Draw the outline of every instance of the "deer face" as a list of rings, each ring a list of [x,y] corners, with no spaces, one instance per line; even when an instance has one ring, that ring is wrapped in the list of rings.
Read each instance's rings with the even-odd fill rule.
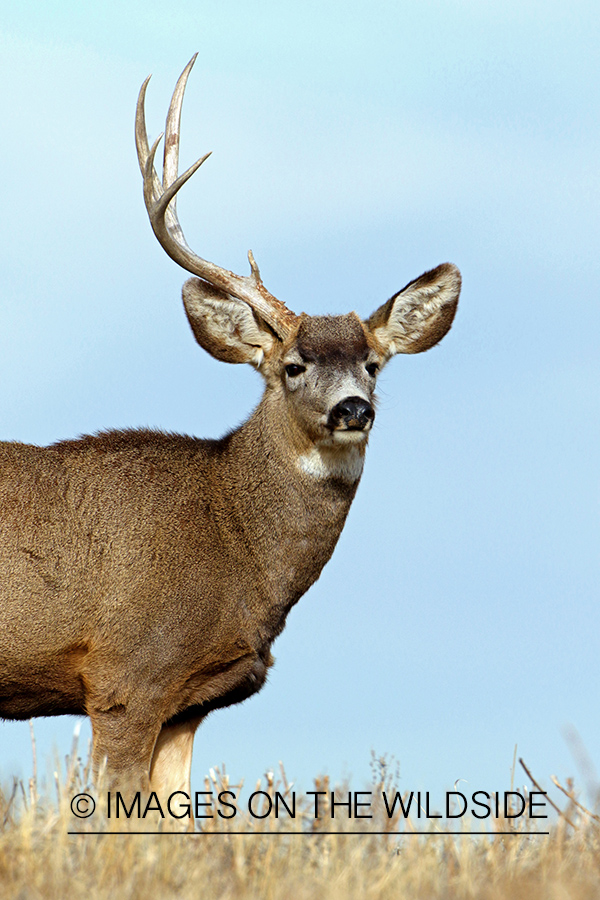
[[[331,447],[365,443],[375,417],[374,394],[376,375],[381,363],[381,356],[370,346],[368,333],[356,313],[343,316],[302,316],[294,342],[281,356],[278,368],[283,390],[292,415],[315,444]]]
[[[299,316],[279,334],[246,302],[197,279],[190,279],[183,288],[184,305],[196,339],[213,356],[227,362],[249,362],[265,377],[269,394],[278,401],[281,428],[291,423],[292,440],[296,450],[310,460],[309,469],[314,469],[312,451],[336,457],[335,467],[347,467],[347,460],[340,462],[344,450],[355,460],[362,455],[375,417],[374,394],[377,373],[395,353],[414,353],[429,349],[447,333],[454,317],[460,289],[460,276],[455,266],[444,264],[416,279],[362,322],[355,312],[342,316]]]

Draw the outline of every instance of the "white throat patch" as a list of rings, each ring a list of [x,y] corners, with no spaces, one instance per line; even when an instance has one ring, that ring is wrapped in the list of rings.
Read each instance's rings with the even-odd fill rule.
[[[356,446],[352,445],[338,448],[315,447],[298,458],[298,466],[300,470],[316,479],[323,480],[330,478],[337,478],[352,484],[356,482],[361,476],[364,464],[364,453]]]

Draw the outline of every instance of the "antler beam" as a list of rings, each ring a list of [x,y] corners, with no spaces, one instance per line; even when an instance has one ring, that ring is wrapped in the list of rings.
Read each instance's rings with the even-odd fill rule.
[[[143,178],[145,203],[152,228],[159,242],[168,255],[183,268],[221,290],[247,303],[283,339],[291,332],[296,315],[265,288],[252,252],[247,252],[252,274],[240,276],[196,255],[187,244],[176,213],[176,198],[178,192],[210,155],[206,153],[182,174],[178,175],[181,109],[188,78],[196,58],[196,53],[183,71],[173,92],[164,131],[149,148],[145,119],[145,95],[150,76],[143,82],[137,102],[135,132],[138,159]],[[157,174],[154,165],[155,156],[163,135],[165,139],[162,183]]]

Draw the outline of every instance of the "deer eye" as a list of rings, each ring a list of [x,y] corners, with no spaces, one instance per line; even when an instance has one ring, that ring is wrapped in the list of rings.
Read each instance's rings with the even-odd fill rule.
[[[306,367],[302,365],[296,364],[288,364],[285,368],[286,374],[290,377],[294,378],[306,371]]]
[[[379,367],[378,363],[372,362],[374,363],[370,363],[365,366],[367,372],[371,377],[375,377],[376,374],[379,368]]]

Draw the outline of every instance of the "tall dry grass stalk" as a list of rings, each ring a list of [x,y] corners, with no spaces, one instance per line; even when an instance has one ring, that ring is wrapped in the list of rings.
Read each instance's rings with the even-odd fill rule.
[[[378,798],[382,790],[393,791],[395,779],[384,759],[374,761],[372,820],[359,820],[333,816],[330,802],[322,803],[318,820],[306,796],[297,804],[296,816],[253,818],[241,803],[233,819],[203,819],[201,834],[165,833],[117,833],[139,828],[139,822],[125,819],[108,821],[100,812],[86,820],[75,819],[69,806],[73,795],[90,789],[90,770],[77,757],[76,742],[63,772],[54,774],[54,784],[39,790],[36,771],[27,785],[16,779],[0,792],[0,898],[26,900],[57,898],[108,900],[161,898],[165,900],[195,898],[298,900],[317,898],[447,900],[478,897],[482,900],[588,900],[600,898],[600,834],[598,818],[579,804],[571,785],[559,789],[567,794],[565,805],[552,826],[540,819],[540,829],[550,829],[550,834],[525,834],[532,824],[499,821],[487,836],[442,834],[420,835],[418,831],[432,826],[414,818],[388,817]],[[293,789],[283,770],[276,776],[269,772],[254,788],[262,793],[255,811],[259,815],[274,800],[276,792],[290,803]],[[207,792],[233,791],[239,796],[241,785],[233,785],[224,770],[212,770],[204,786]],[[332,791],[327,778],[316,778],[313,790]],[[461,819],[463,831],[482,827]],[[336,788],[336,796],[347,797],[348,785]],[[344,830],[344,834],[325,834],[336,829]]]

